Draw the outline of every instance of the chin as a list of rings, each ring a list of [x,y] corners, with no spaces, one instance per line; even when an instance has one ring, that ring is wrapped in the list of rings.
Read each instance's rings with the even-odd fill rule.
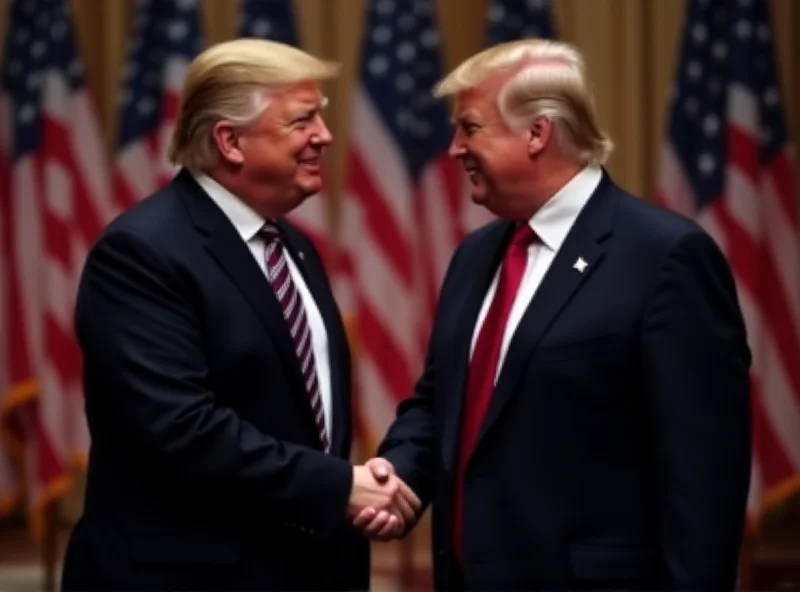
[[[473,191],[471,194],[471,199],[473,203],[484,206],[488,200],[488,193],[484,191],[478,191],[480,192]]]

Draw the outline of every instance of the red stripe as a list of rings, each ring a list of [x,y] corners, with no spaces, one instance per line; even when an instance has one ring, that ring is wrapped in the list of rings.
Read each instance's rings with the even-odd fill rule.
[[[409,395],[413,386],[413,379],[410,369],[410,363],[400,348],[372,310],[366,300],[358,298],[358,334],[361,341],[363,355],[371,359],[381,375],[384,382],[390,390],[390,394],[395,401],[400,401]]]
[[[28,341],[27,316],[25,312],[25,306],[31,306],[33,303],[23,301],[23,296],[21,292],[22,278],[18,263],[19,259],[17,234],[26,230],[15,225],[17,214],[15,209],[17,196],[12,195],[10,191],[3,200],[5,207],[3,218],[5,243],[7,286],[7,305],[8,317],[5,321],[5,325],[8,329],[8,363],[9,382],[11,386],[22,383],[35,378],[31,361],[31,345]],[[38,202],[37,196],[27,196],[27,199],[32,199]],[[11,175],[18,175],[20,171],[11,171]],[[35,270],[26,270],[31,274]]]
[[[765,244],[756,244],[751,235],[742,228],[727,211],[722,200],[716,199],[712,207],[727,237],[727,254],[736,277],[749,291],[760,311],[765,324],[764,328],[772,337],[785,374],[796,400],[800,403],[800,346],[797,335],[793,331],[793,323],[786,321],[793,318],[786,294],[783,290],[771,255]]]
[[[65,270],[71,269],[72,241],[73,240],[71,229],[62,220],[58,218],[49,210],[43,211],[43,228],[47,254],[47,259],[58,261]]]
[[[741,171],[758,191],[762,188],[765,174],[771,175],[783,216],[789,220],[793,229],[797,231],[796,185],[792,162],[786,150],[781,150],[770,163],[765,166],[760,162],[760,146],[750,134],[734,125],[729,127],[728,148],[731,165]],[[763,195],[758,195],[757,199],[764,199]]]
[[[763,481],[766,487],[783,480],[794,473],[793,468],[780,443],[775,436],[768,418],[763,407],[763,394],[760,381],[755,377],[751,377],[751,399],[753,434],[753,451],[761,472]]]
[[[57,318],[50,314],[46,314],[44,318],[44,332],[46,355],[51,365],[58,373],[60,384],[65,385],[70,383],[80,376],[80,350],[70,328],[71,322],[66,328],[60,325]]]
[[[391,265],[394,271],[407,286],[413,285],[413,275],[412,258],[409,254],[409,250],[412,246],[408,237],[404,236],[401,224],[396,220],[385,199],[377,189],[365,164],[358,150],[349,150],[349,158],[348,173],[349,185],[363,212],[365,225],[364,232],[371,232],[372,239],[379,247],[387,263]]]
[[[78,230],[85,244],[91,244],[94,240],[104,225],[97,208],[91,197],[91,192],[75,159],[74,148],[71,142],[71,129],[63,125],[57,120],[50,117],[43,117],[43,137],[42,150],[45,158],[58,162],[69,174],[72,185],[71,190],[71,195],[74,200],[74,207],[73,218],[70,222],[75,224],[75,230]],[[76,133],[90,133],[90,130],[83,130]]]
[[[172,124],[176,120],[179,109],[180,99],[178,94],[170,90],[166,90],[162,96],[162,109],[161,126]]]
[[[756,139],[747,131],[743,130],[736,125],[733,124],[728,126],[727,148],[730,164],[736,167],[748,178],[754,187],[759,187],[759,177],[761,172],[760,153],[760,148]]]
[[[119,167],[114,170],[112,178],[112,189],[115,203],[124,211],[137,203],[138,197],[131,186],[127,183],[125,174]]]
[[[776,156],[768,165],[767,170],[771,177],[785,218],[790,221],[793,230],[797,233],[798,227],[798,216],[796,199],[797,191],[795,172],[793,168],[793,164],[786,150],[781,150]]]

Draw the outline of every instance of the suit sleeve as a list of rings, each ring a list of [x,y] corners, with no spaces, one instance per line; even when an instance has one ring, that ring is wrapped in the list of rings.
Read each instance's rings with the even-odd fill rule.
[[[659,526],[663,580],[663,589],[706,590],[734,589],[744,523],[751,465],[749,351],[734,282],[726,260],[711,238],[699,230],[678,240],[665,256],[643,322],[643,365],[647,394],[648,418],[656,462],[656,475],[660,507]]]
[[[183,279],[147,244],[130,234],[117,231],[102,238],[93,249],[87,261],[80,288],[76,318],[77,332],[88,370],[101,375],[107,390],[92,406],[103,411],[100,421],[108,422],[149,461],[164,470],[212,485],[223,484],[243,500],[306,526],[317,538],[326,538],[344,519],[352,482],[352,469],[349,463],[319,451],[274,439],[238,417],[232,409],[218,406],[209,385],[201,326]]]

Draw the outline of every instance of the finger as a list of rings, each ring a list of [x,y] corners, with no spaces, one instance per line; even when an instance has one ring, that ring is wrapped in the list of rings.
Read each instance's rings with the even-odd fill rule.
[[[393,536],[395,536],[398,531],[402,529],[400,521],[396,515],[390,515],[390,517],[383,529],[377,534],[377,538],[384,540],[387,540]]]
[[[396,510],[404,520],[406,522],[410,523],[414,521],[416,517],[416,513],[406,498],[399,494],[394,501],[394,507]]]
[[[422,504],[420,499],[414,492],[406,483],[399,479],[400,485],[399,489],[402,495],[414,510],[417,513],[420,509]]]
[[[360,530],[361,530],[368,526],[376,517],[378,513],[375,509],[371,507],[367,507],[360,512],[352,521],[353,525]]]
[[[380,511],[366,527],[362,529],[363,534],[369,537],[375,537],[386,528],[386,525],[390,522],[392,515],[386,511]]]

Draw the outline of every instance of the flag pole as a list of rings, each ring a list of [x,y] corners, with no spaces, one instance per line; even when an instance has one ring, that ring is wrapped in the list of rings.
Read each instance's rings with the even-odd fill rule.
[[[57,502],[53,501],[46,505],[44,513],[44,517],[42,545],[42,555],[44,571],[43,591],[47,592],[57,592],[57,588],[58,542],[58,521]]]

